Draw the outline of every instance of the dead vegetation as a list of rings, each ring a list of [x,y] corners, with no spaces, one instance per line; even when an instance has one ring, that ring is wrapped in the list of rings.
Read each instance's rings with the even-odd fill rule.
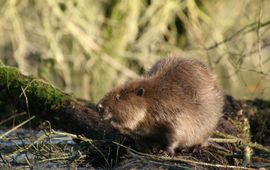
[[[250,128],[248,120],[244,115],[251,110],[261,107],[249,102],[243,102],[233,101],[241,105],[240,109],[230,113],[230,117],[224,116],[220,124],[218,129],[210,140],[211,144],[206,148],[194,148],[179,151],[176,156],[172,157],[167,156],[162,153],[156,153],[152,154],[136,151],[133,144],[127,139],[111,140],[97,140],[74,134],[63,132],[53,130],[48,122],[44,123],[42,129],[43,133],[39,132],[39,135],[33,135],[32,131],[29,135],[25,132],[19,134],[18,128],[22,127],[27,128],[25,124],[35,117],[32,117],[24,121],[13,128],[7,131],[0,136],[1,143],[11,142],[18,146],[1,148],[1,154],[2,166],[10,167],[14,166],[25,167],[42,167],[42,163],[50,163],[52,167],[56,166],[73,167],[114,168],[118,169],[145,168],[174,168],[191,169],[195,167],[199,169],[207,169],[211,168],[222,169],[250,169],[263,167],[270,168],[270,148],[256,142],[256,138],[251,138],[252,134],[249,133]],[[267,129],[261,131],[255,132],[263,135],[267,135]],[[264,144],[270,141],[269,136],[265,138]],[[242,104],[249,107],[248,110],[242,108]],[[21,155],[23,155],[24,161],[17,158]],[[16,144],[16,140],[21,141],[21,144]],[[264,101],[260,101],[260,104],[266,104]],[[253,117],[254,120],[258,121],[257,118]],[[76,140],[75,144],[71,139]],[[58,138],[60,142],[55,142]]]
[[[8,113],[13,112],[13,115],[8,114],[1,116],[1,126],[12,127],[2,132],[0,136],[0,142],[4,146],[0,148],[1,154],[1,166],[8,167],[25,167],[32,168],[37,167],[41,168],[65,167],[74,168],[79,167],[128,169],[135,168],[180,168],[187,169],[196,168],[203,169],[214,168],[218,169],[222,168],[227,169],[249,169],[262,167],[269,168],[270,164],[270,147],[268,146],[270,141],[269,130],[269,116],[270,102],[258,99],[246,101],[238,101],[230,96],[226,96],[226,102],[223,116],[214,135],[209,139],[210,143],[208,147],[204,148],[196,147],[179,150],[174,157],[169,157],[164,153],[157,150],[150,154],[142,151],[137,151],[133,140],[116,132],[115,130],[100,119],[95,110],[87,107],[86,103],[76,101],[72,96],[68,95],[47,83],[28,76],[21,75],[15,68],[1,66],[0,71],[1,105],[7,108]],[[64,129],[66,132],[57,131],[53,129]],[[51,92],[44,95],[38,91]],[[56,102],[49,102],[53,96]],[[36,129],[27,133],[26,129],[32,129]],[[19,109],[23,112],[18,113]],[[44,121],[45,118],[50,121]],[[8,76],[16,74],[16,76]],[[47,163],[47,167],[43,165]]]
[[[28,168],[45,169],[75,167],[130,169],[130,168],[191,169],[195,167],[199,169],[249,169],[262,167],[266,169],[270,168],[269,154],[270,138],[269,70],[270,66],[269,48],[270,42],[269,26],[270,24],[269,1],[259,0],[250,1],[242,0],[237,1],[233,0],[219,1],[171,0],[157,1],[159,0],[125,1],[118,0],[104,1],[49,0],[41,1],[19,0],[0,0],[0,68],[4,68],[3,64],[15,66],[24,74],[33,75],[48,82],[39,93],[29,93],[29,84],[35,89],[40,81],[31,77],[17,85],[12,98],[8,92],[10,86],[9,81],[2,81],[4,73],[0,74],[0,88],[0,168]],[[102,134],[97,140],[96,132],[102,130],[103,126],[92,126],[99,124],[96,116],[92,123],[87,122],[79,115],[97,115],[83,100],[73,111],[69,106],[64,115],[58,110],[54,112],[57,108],[61,110],[64,103],[68,105],[77,99],[58,90],[55,86],[82,99],[96,101],[114,86],[139,75],[153,63],[160,58],[171,53],[177,53],[204,61],[215,72],[223,87],[228,93],[240,100],[227,97],[224,117],[220,123],[218,130],[212,138],[210,147],[204,148],[197,148],[179,151],[175,157],[169,157],[161,153],[148,154],[136,151],[133,141],[121,136],[116,138],[106,137]],[[80,133],[89,127],[97,128],[91,133]],[[51,92],[58,94],[50,99],[46,98]],[[18,77],[14,74],[6,80]],[[65,125],[65,119],[71,120]],[[31,98],[37,94],[39,98]],[[58,131],[65,128],[66,132]],[[50,119],[50,124],[44,119]],[[258,97],[266,100],[254,99]],[[75,111],[80,114],[74,116]],[[64,99],[69,98],[67,103]],[[78,124],[73,122],[84,122]]]
[[[47,80],[67,92],[71,92],[80,98],[93,101],[97,101],[114,86],[140,74],[159,59],[171,53],[176,53],[190,57],[196,58],[206,63],[216,74],[225,90],[230,94],[238,98],[259,98],[269,99],[269,69],[270,65],[269,52],[270,37],[269,26],[269,20],[270,16],[268,8],[270,2],[265,0],[256,0],[252,1],[240,0],[213,1],[209,0],[200,1],[194,0],[167,0],[161,1],[155,0],[129,1],[114,0],[106,1],[48,0],[35,2],[28,0],[0,0],[0,58],[5,64],[18,67],[24,73],[33,75]]]

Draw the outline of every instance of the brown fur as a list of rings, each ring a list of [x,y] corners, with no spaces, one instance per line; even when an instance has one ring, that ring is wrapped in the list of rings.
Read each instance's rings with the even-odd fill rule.
[[[106,95],[98,104],[103,107],[101,111],[106,120],[110,121],[111,125],[117,129],[122,133],[130,135],[141,141],[142,145],[148,147],[154,144],[165,148],[172,155],[177,147],[188,147],[196,145],[202,145],[206,144],[209,137],[215,128],[221,115],[223,104],[223,95],[221,91],[218,87],[214,76],[210,73],[205,65],[198,61],[179,57],[169,57],[159,61],[148,71],[146,75],[138,79],[128,82],[121,86],[116,88]]]

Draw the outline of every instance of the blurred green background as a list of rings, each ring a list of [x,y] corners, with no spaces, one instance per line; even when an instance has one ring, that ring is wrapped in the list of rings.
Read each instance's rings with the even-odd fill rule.
[[[211,70],[215,73],[226,92],[238,98],[244,99],[257,97],[266,99],[270,99],[270,14],[269,10],[270,4],[269,0],[153,0],[0,0],[0,60],[6,64],[18,67],[25,74],[34,75],[51,83],[69,93],[73,94],[77,97],[95,102],[113,87],[137,76],[144,73],[155,61],[172,53],[201,60],[207,64]]]

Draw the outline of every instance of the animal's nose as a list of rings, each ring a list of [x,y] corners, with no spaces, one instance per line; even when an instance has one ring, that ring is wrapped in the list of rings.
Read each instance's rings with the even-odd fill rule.
[[[100,103],[96,105],[96,108],[99,113],[103,113],[104,112],[104,108],[102,104],[100,104]]]

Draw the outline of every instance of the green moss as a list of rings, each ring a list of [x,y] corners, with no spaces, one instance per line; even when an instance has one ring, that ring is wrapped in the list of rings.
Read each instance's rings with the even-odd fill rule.
[[[38,110],[42,109],[47,110],[59,109],[60,108],[64,105],[74,101],[74,99],[69,95],[64,93],[60,90],[47,83],[44,82],[31,76],[27,76],[23,75],[15,68],[2,66],[1,68],[0,66],[0,88],[3,89],[7,89],[9,94],[13,98],[14,98],[19,101],[24,101],[23,88],[24,90],[28,100],[29,107],[32,109]],[[0,100],[4,100],[6,99],[2,99]]]

